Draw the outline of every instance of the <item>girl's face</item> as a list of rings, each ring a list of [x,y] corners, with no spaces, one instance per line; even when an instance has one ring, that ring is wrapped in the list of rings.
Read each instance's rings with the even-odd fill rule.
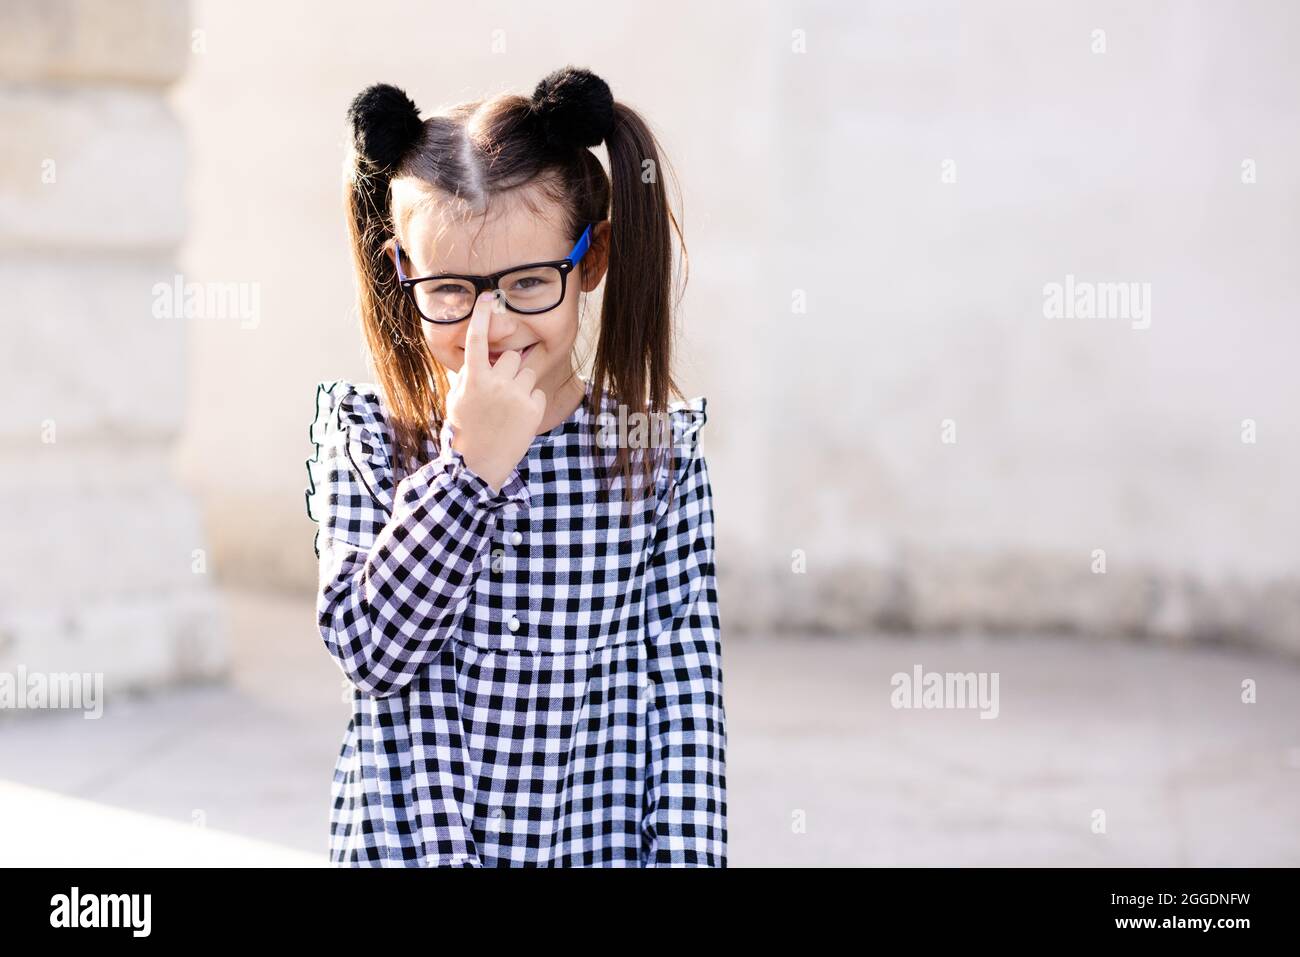
[[[569,236],[556,225],[561,218],[556,209],[545,207],[549,214],[540,218],[514,196],[496,202],[489,218],[476,217],[468,222],[447,214],[448,203],[423,203],[406,208],[403,193],[394,183],[394,218],[404,254],[403,271],[409,278],[446,273],[482,276],[529,263],[559,260],[569,256],[577,237]],[[579,329],[579,292],[590,292],[603,278],[607,262],[609,222],[593,226],[590,249],[567,278],[564,298],[553,310],[536,314],[515,313],[499,302],[492,309],[488,339],[489,361],[494,363],[505,350],[525,350],[522,365],[537,372],[537,385],[551,398],[573,377],[572,357]],[[469,319],[449,324],[421,321],[424,338],[434,358],[453,374],[462,369]],[[394,245],[389,243],[389,255],[394,255]]]

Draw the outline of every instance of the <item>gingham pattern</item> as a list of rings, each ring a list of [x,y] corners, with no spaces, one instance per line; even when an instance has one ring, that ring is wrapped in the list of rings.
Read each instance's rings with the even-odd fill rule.
[[[591,470],[590,395],[569,420],[537,438],[497,495],[446,443],[427,442],[428,463],[393,487],[390,428],[376,387],[340,381],[318,385],[306,509],[317,525],[316,549],[320,565],[318,620],[324,642],[353,689],[353,704],[331,788],[330,862],[342,866],[726,866],[725,720],[710,481],[697,435],[706,418],[704,397],[671,406],[676,462],[658,473],[654,495],[624,505],[619,481],[606,493]]]

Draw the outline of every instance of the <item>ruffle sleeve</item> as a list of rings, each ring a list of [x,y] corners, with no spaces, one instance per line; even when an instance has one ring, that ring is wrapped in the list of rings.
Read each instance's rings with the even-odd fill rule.
[[[313,452],[306,460],[307,480],[305,495],[307,516],[318,525],[313,547],[319,559],[323,539],[344,542],[361,550],[369,548],[392,514],[394,489],[389,453],[391,436],[376,389],[339,380],[318,383],[314,417],[308,430]]]
[[[682,485],[694,461],[701,455],[700,442],[701,429],[707,420],[707,397],[698,396],[693,398],[669,403],[668,410],[672,431],[673,454],[671,470],[661,470],[659,480],[661,498],[659,510],[660,515],[671,505],[675,490]]]

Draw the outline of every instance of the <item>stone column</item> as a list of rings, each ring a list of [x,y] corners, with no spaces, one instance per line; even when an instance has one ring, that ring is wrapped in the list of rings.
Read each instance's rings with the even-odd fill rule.
[[[164,97],[186,67],[192,38],[184,0],[131,0],[107,4],[83,0],[7,0],[0,8],[0,255],[0,497],[4,534],[0,544],[0,675],[102,674],[104,699],[126,691],[219,676],[227,669],[225,637],[196,504],[172,474],[172,448],[183,425],[186,375],[185,319],[156,319],[157,284],[171,284],[177,271],[174,259],[184,228],[184,136]]]

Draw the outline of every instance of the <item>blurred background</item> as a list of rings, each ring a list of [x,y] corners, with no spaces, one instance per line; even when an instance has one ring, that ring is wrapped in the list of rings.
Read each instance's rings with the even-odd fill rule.
[[[315,628],[316,564],[303,494],[317,381],[374,381],[362,350],[342,208],[345,108],[372,82],[403,86],[423,111],[502,91],[525,92],[564,63],[591,68],[654,125],[678,179],[690,266],[676,366],[686,397],[707,396],[727,698],[731,865],[1300,865],[1300,270],[1299,7],[1281,0],[1239,2],[824,2],[494,5],[8,0],[0,1],[0,315],[5,336],[0,450],[8,548],[0,552],[0,681],[20,690],[36,675],[102,676],[101,712],[0,701],[0,863],[325,863],[331,771],[350,712],[341,679]],[[997,675],[996,719],[970,707],[898,708],[895,674]]]

